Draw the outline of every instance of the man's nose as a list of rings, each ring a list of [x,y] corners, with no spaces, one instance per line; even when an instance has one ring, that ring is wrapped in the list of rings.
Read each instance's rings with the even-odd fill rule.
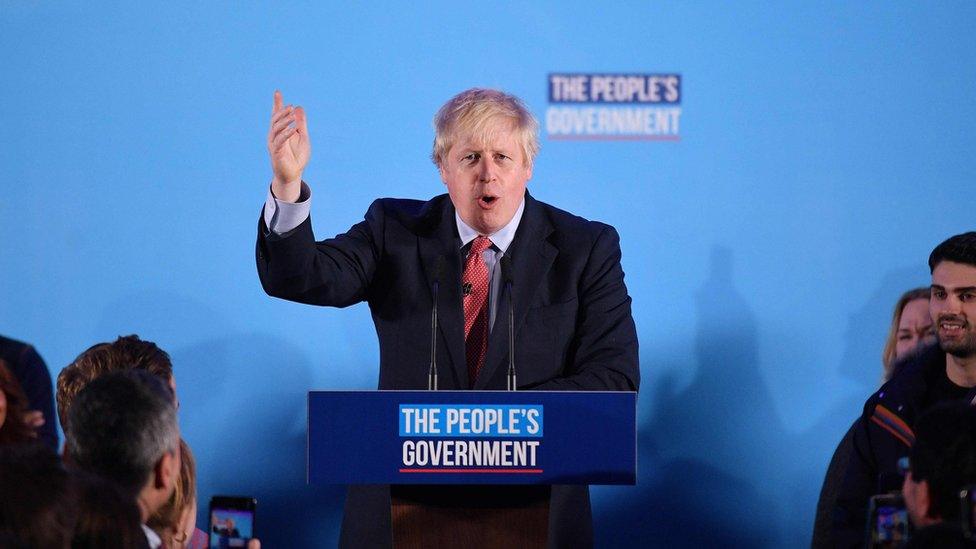
[[[494,167],[491,162],[487,159],[483,159],[480,166],[479,177],[480,181],[485,182],[489,182],[495,179],[495,174]]]
[[[944,314],[954,314],[952,315],[960,314],[961,310],[961,302],[958,297],[950,293],[941,303],[941,313]]]

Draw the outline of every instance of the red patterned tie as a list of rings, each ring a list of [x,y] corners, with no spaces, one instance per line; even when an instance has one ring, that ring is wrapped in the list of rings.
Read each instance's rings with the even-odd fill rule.
[[[488,237],[479,236],[473,242],[467,257],[462,278],[466,357],[469,376],[469,385],[473,386],[483,364],[487,348],[488,334],[488,312],[489,272],[482,253],[493,244]]]

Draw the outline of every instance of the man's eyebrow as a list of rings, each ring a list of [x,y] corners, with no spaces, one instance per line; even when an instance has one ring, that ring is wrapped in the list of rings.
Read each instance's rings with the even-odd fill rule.
[[[963,293],[976,291],[976,286],[968,286],[964,287],[954,288],[952,291],[955,293]]]

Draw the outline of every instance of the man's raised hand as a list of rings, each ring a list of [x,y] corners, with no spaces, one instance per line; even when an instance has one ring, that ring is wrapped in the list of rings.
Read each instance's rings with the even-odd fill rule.
[[[310,157],[311,147],[308,133],[306,116],[303,107],[283,106],[282,93],[276,89],[274,93],[273,109],[267,143],[273,171],[272,190],[277,199],[295,203],[300,196],[302,176],[303,171]]]

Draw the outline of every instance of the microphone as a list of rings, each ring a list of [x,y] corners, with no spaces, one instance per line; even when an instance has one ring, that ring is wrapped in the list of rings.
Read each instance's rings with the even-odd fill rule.
[[[509,254],[505,254],[500,259],[502,277],[508,296],[508,317],[509,365],[507,377],[507,390],[512,391],[517,390],[516,375],[514,356],[515,349],[514,338],[514,326],[513,289],[513,281],[511,269],[511,262]]]
[[[433,298],[431,316],[431,349],[430,362],[428,374],[428,390],[435,391],[438,389],[438,374],[436,360],[436,343],[438,324],[438,301],[439,281],[443,274],[444,262],[443,256],[438,256],[436,262],[434,272],[434,279],[432,289],[432,294]]]

